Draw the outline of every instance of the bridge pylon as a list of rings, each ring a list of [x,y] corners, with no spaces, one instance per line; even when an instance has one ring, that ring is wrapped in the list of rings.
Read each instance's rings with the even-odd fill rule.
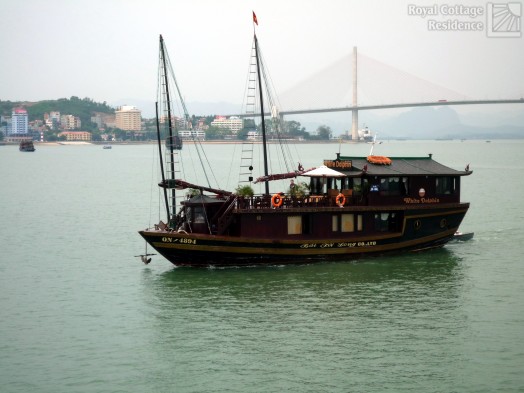
[[[356,109],[357,105],[357,49],[356,45],[353,49],[353,71],[352,75],[353,75],[352,79],[353,99],[352,104],[354,109],[352,111],[352,125],[351,140],[358,140],[358,109]]]

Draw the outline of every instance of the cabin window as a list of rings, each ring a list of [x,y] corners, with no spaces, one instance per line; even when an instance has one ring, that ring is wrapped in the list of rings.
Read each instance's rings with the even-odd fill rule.
[[[310,193],[313,195],[321,195],[325,193],[326,191],[325,192],[326,187],[325,186],[326,182],[324,178],[314,177],[312,177],[310,183]]]
[[[387,196],[403,195],[407,195],[407,177],[388,177],[380,179],[380,194]]]
[[[337,215],[333,215],[332,218],[332,230],[333,232],[337,232],[338,230],[338,217]]]
[[[288,234],[291,235],[302,234],[302,217],[300,216],[290,216],[286,219],[288,219]]]
[[[455,194],[456,192],[456,187],[457,189],[456,182],[457,178],[455,177],[437,177],[436,180],[436,194],[439,195],[448,195]]]
[[[342,214],[341,217],[341,231],[344,232],[354,232],[355,228],[354,221],[354,214]]]
[[[374,216],[374,227],[375,231],[380,232],[391,232],[397,229],[397,212],[383,212],[381,213],[376,213]]]
[[[206,222],[205,217],[205,212],[203,208],[201,207],[196,207],[194,208],[193,209],[193,219],[194,217],[193,223],[204,223]]]
[[[367,189],[368,187],[368,181],[367,179],[357,178],[353,178],[353,194],[356,195],[362,195],[363,191]]]
[[[341,232],[349,232],[362,231],[362,215],[348,214],[342,214],[341,217]]]
[[[340,179],[334,178],[327,178],[327,189],[336,189],[338,190],[342,188],[342,182]]]
[[[409,193],[408,177],[403,177],[401,178],[402,182],[402,186],[401,191],[402,189],[403,193],[402,195],[408,195]]]

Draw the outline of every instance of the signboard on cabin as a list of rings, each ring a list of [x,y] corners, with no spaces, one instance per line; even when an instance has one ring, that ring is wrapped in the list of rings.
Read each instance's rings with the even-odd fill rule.
[[[328,168],[335,169],[348,170],[352,168],[352,160],[324,160],[324,165],[328,167]]]

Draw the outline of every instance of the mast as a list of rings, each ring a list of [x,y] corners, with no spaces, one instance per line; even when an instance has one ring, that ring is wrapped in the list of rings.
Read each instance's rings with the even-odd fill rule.
[[[171,106],[169,89],[168,78],[168,72],[166,62],[166,57],[163,38],[160,34],[160,48],[161,52],[162,64],[164,72],[164,82],[166,95],[167,109],[168,120],[169,138],[169,147],[170,161],[171,179],[174,180],[175,179],[174,156],[174,145],[172,120],[171,111]],[[172,211],[171,214],[173,218],[176,214],[176,198],[175,189],[171,190]],[[172,218],[168,214],[168,219]]]
[[[155,103],[156,113],[156,120],[157,136],[159,153],[160,165],[162,180],[164,184],[166,182],[163,161],[161,143],[160,129],[159,120],[158,106],[158,102]],[[168,219],[169,219],[170,215],[168,199],[167,193],[167,189],[164,189],[164,193],[163,191],[164,196],[166,211]]]
[[[262,136],[263,142],[264,167],[264,173],[267,178],[269,174],[268,169],[267,148],[266,137],[266,132],[264,115],[263,96],[261,77],[259,56],[258,51],[258,41],[255,33],[254,37],[255,47],[255,52],[257,65],[257,69],[260,101],[261,113]],[[265,182],[265,194],[269,196],[269,183],[267,179]]]

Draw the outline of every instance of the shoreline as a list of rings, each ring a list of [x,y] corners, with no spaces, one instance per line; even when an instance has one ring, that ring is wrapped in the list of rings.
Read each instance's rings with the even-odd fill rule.
[[[157,141],[115,141],[109,142],[97,141],[93,142],[81,141],[61,141],[45,142],[33,141],[35,146],[86,146],[90,145],[101,146],[110,145],[108,146],[142,145],[157,144]],[[488,139],[482,138],[460,139],[448,139],[444,140],[434,139],[390,139],[384,140],[381,142],[395,142],[418,141],[454,142],[475,141],[482,142],[491,141],[523,140],[524,138],[494,138]],[[332,140],[315,140],[311,141],[299,140],[283,140],[284,142],[296,144],[302,144],[306,145],[311,144],[360,144],[364,145],[370,143],[359,141],[334,139]],[[201,141],[198,143],[205,145],[236,144],[242,144],[247,141],[227,140],[214,140],[210,141]],[[19,146],[18,142],[10,142],[0,141],[0,146]],[[276,144],[280,142],[277,140],[266,142],[269,144]],[[197,142],[191,141],[184,141],[185,144],[194,144]],[[253,141],[253,144],[262,144],[262,141]]]
[[[117,141],[107,142],[97,141],[93,142],[81,141],[61,141],[45,142],[33,141],[35,145],[42,146],[79,146],[94,145],[103,146],[110,145],[108,146],[119,145],[140,145],[157,144],[157,141]],[[335,144],[340,143],[340,140],[318,141],[309,141],[287,140],[283,140],[286,142],[302,144],[316,144],[320,143],[325,144]],[[246,141],[238,141],[230,140],[226,141],[220,140],[215,140],[211,141],[199,141],[200,144],[241,144]],[[19,143],[13,142],[0,142],[0,146],[4,145],[8,146],[10,145],[18,147]],[[184,144],[195,144],[195,141],[184,141]],[[267,144],[274,144],[279,143],[279,141],[268,141]],[[344,143],[364,143],[362,142],[358,142],[344,141]],[[262,141],[254,141],[253,144],[262,144]]]

